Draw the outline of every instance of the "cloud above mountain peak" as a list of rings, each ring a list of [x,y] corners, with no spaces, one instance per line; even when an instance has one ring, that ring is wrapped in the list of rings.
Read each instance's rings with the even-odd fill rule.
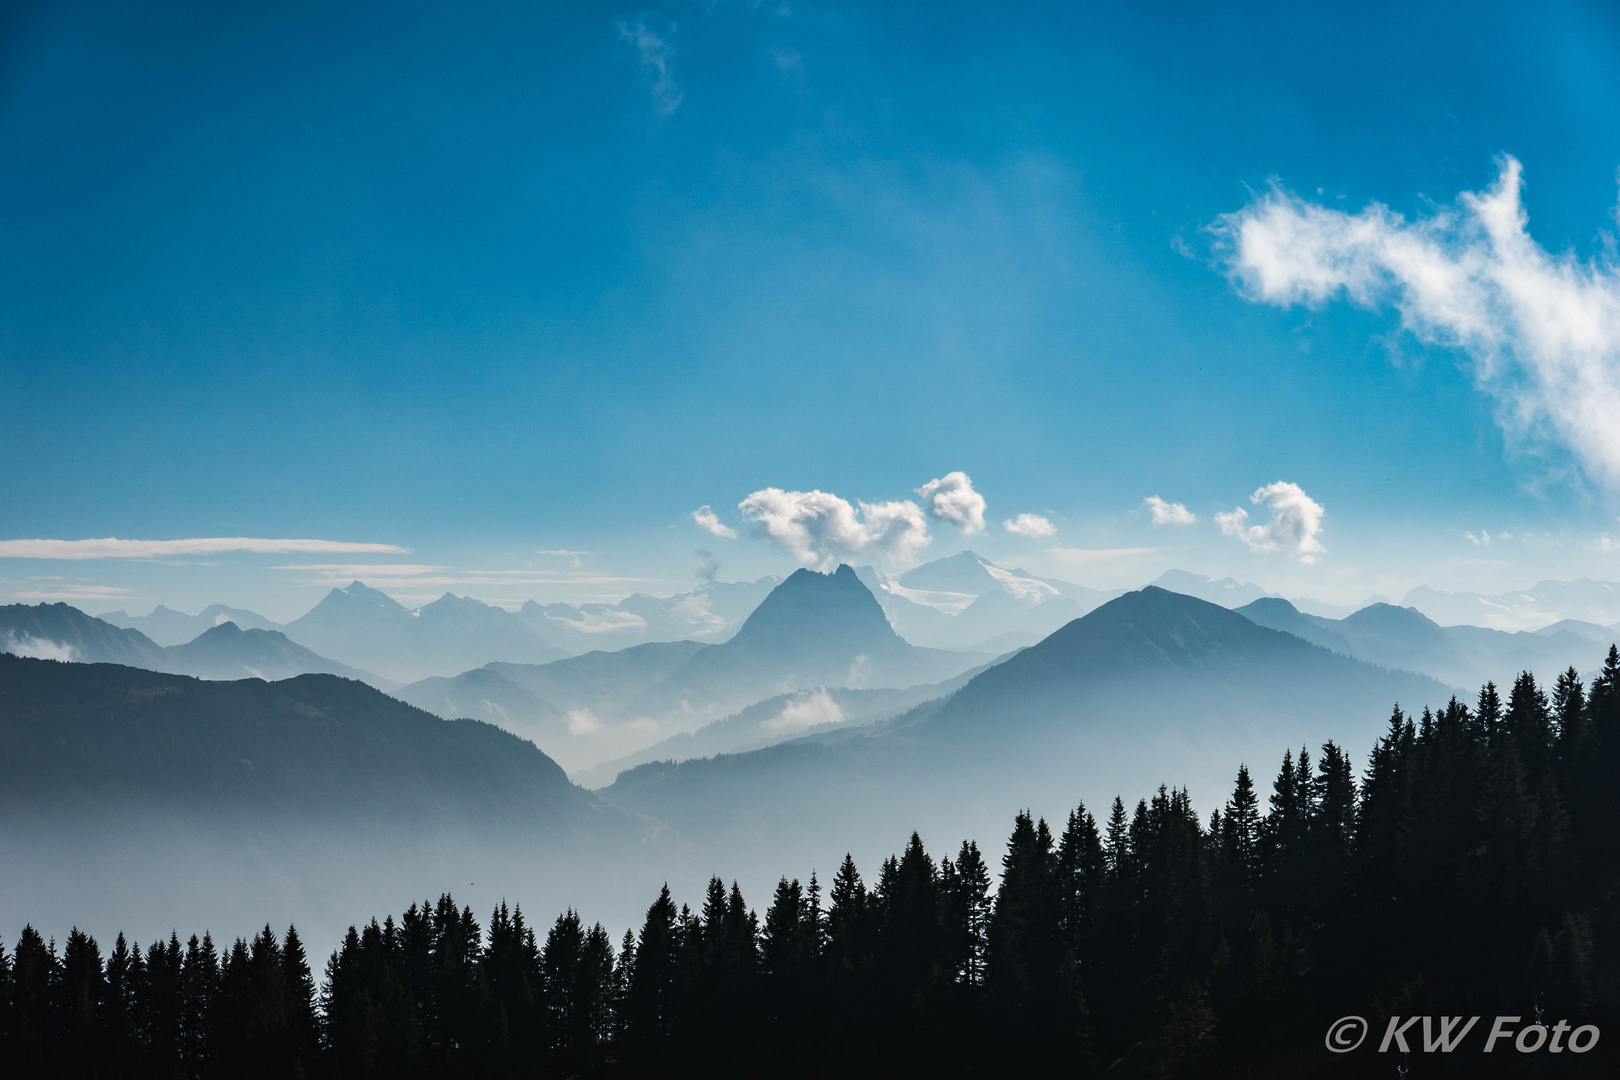
[[[953,471],[916,489],[916,494],[922,498],[931,517],[954,525],[967,535],[984,533],[987,503],[984,497],[974,489],[971,479],[964,471]]]
[[[860,556],[879,555],[899,565],[909,564],[931,541],[924,511],[915,503],[906,500],[853,504],[837,495],[817,490],[802,492],[770,487],[752,493],[737,505],[741,519],[755,523],[755,535],[779,545],[806,566],[824,570]]]

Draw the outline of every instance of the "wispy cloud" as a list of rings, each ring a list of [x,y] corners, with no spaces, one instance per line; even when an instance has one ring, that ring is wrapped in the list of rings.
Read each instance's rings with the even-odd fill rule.
[[[22,657],[71,661],[75,659],[75,650],[72,645],[24,635],[19,635],[8,631],[0,637],[0,651]]]
[[[1314,563],[1317,555],[1326,551],[1317,538],[1325,509],[1313,500],[1297,484],[1279,481],[1256,490],[1250,498],[1251,503],[1268,507],[1272,513],[1271,519],[1262,525],[1246,525],[1249,515],[1241,506],[1228,513],[1216,514],[1214,519],[1224,534],[1242,540],[1253,552],[1297,556],[1302,563]]]
[[[86,539],[82,540],[26,539],[0,541],[0,558],[59,560],[124,559],[151,559],[176,556],[207,555],[234,552],[261,554],[309,553],[314,554],[389,554],[408,553],[411,549],[389,544],[362,543],[309,539],[275,539],[232,537],[165,540]]]
[[[645,21],[637,20],[633,22],[621,21],[617,24],[620,40],[634,47],[643,70],[651,80],[651,95],[655,111],[661,116],[669,116],[677,110],[683,99],[683,94],[671,71],[671,61],[674,51],[670,41],[649,27]],[[676,27],[672,24],[667,33],[672,35]]]
[[[756,535],[778,544],[807,566],[826,569],[865,555],[879,554],[901,564],[913,562],[919,552],[931,542],[923,509],[911,501],[854,504],[836,495],[815,490],[806,492],[769,488],[752,493],[738,505],[742,520],[756,522]]]
[[[1183,504],[1176,502],[1169,502],[1155,495],[1145,498],[1143,504],[1150,512],[1153,526],[1178,525],[1190,525],[1197,521],[1196,516]]]
[[[734,539],[739,535],[735,530],[721,522],[709,505],[705,504],[692,512],[691,516],[696,524],[717,537],[729,539]]]
[[[41,601],[118,600],[133,598],[136,594],[134,589],[113,586],[64,584],[50,587],[25,589],[11,594],[15,599]]]
[[[1406,329],[1425,342],[1459,349],[1470,358],[1477,385],[1499,401],[1498,420],[1510,434],[1568,447],[1589,475],[1611,486],[1620,485],[1620,288],[1620,266],[1605,258],[1584,262],[1571,253],[1554,256],[1530,237],[1521,198],[1522,172],[1519,161],[1504,156],[1498,180],[1487,192],[1463,192],[1453,204],[1414,222],[1375,203],[1355,215],[1309,202],[1275,184],[1240,211],[1219,217],[1211,227],[1232,279],[1246,298],[1279,306],[1321,305],[1340,295],[1364,309],[1396,308]]]
[[[1049,537],[1056,534],[1056,528],[1046,517],[1030,513],[1022,513],[1011,519],[1005,520],[1002,525],[1006,531],[1013,534],[1031,538]]]
[[[973,488],[971,478],[964,471],[953,471],[916,489],[916,494],[922,498],[930,516],[954,525],[967,535],[983,533],[985,526],[984,516],[987,505],[985,498]]]

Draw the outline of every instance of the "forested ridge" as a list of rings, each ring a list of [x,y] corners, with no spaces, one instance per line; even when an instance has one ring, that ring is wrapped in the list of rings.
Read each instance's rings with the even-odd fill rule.
[[[1489,683],[1474,702],[1394,715],[1361,771],[1336,744],[1287,752],[1267,794],[1241,769],[1226,805],[1201,819],[1184,790],[1161,788],[1150,800],[1076,809],[1054,826],[1021,813],[999,858],[999,881],[974,841],[936,857],[916,834],[867,881],[848,857],[829,879],[782,880],[762,914],[717,877],[694,909],[662,890],[639,929],[619,940],[569,910],[543,931],[503,903],[484,925],[448,895],[351,929],[316,977],[294,929],[218,945],[207,935],[133,947],[120,935],[107,952],[77,929],[59,946],[27,927],[0,961],[0,1073],[17,1076],[180,1077],[229,1076],[1200,1076],[1394,1075],[1396,1061],[1373,1046],[1389,1015],[1541,1017],[1599,1024],[1607,1038],[1591,1052],[1554,1059],[1509,1053],[1412,1056],[1413,1075],[1612,1075],[1619,1036],[1616,888],[1620,878],[1620,651],[1614,650],[1588,689],[1570,669],[1547,692],[1526,672],[1504,697]],[[1375,1034],[1358,1052],[1336,1057],[1322,1047],[1327,1024],[1346,1013],[1368,1017]]]

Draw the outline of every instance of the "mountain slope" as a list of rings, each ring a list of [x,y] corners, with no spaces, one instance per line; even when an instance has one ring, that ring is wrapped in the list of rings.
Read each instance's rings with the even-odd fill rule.
[[[137,630],[116,627],[64,603],[31,605],[11,605],[0,607],[0,651],[29,656],[94,663],[116,663],[159,670],[165,669],[166,660],[163,649]]]
[[[500,819],[532,828],[556,828],[596,812],[593,798],[569,784],[562,770],[531,744],[480,721],[443,721],[359,683],[326,675],[307,675],[281,682],[214,682],[114,665],[87,665],[0,656],[0,736],[8,750],[0,759],[0,786],[7,810],[40,814],[55,806],[64,814],[93,808],[187,811],[266,818],[371,818],[379,821]]]
[[[517,615],[471,599],[448,594],[414,611],[358,581],[343,589],[333,589],[317,606],[285,627],[286,636],[322,655],[405,683],[429,676],[448,676],[494,661],[541,663],[568,655]]]

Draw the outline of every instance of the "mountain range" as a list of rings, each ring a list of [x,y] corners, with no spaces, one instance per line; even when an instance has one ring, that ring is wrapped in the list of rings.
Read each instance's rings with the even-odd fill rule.
[[[728,848],[766,843],[828,866],[840,853],[823,849],[825,835],[857,835],[863,821],[904,821],[945,843],[984,833],[989,823],[1026,806],[1051,815],[1081,797],[1146,793],[1165,777],[1186,778],[1199,805],[1216,805],[1227,796],[1238,765],[1246,762],[1264,778],[1284,745],[1316,747],[1330,737],[1363,754],[1397,702],[1410,709],[1445,702],[1455,691],[1428,677],[1378,667],[1252,622],[1243,615],[1195,598],[1150,587],[1114,599],[1016,655],[979,673],[954,694],[878,724],[814,734],[748,753],[642,765],[622,773],[602,796],[668,823],[694,842]]]
[[[284,627],[288,637],[320,653],[404,683],[433,675],[450,675],[493,661],[540,663],[570,655],[513,612],[452,593],[414,610],[357,580],[344,588],[334,588],[314,609]]]
[[[132,616],[121,610],[101,614],[97,617],[113,626],[137,630],[161,646],[182,644],[193,640],[212,627],[231,621],[242,629],[284,630],[283,626],[254,612],[218,604],[209,605],[196,615],[187,615],[160,604],[146,616]]]
[[[1493,595],[1467,592],[1441,592],[1422,585],[1408,592],[1402,602],[1404,606],[1414,607],[1441,624],[1464,624],[1507,631],[1538,630],[1565,619],[1608,626],[1620,621],[1620,583],[1580,579],[1572,582],[1545,580],[1527,589]]]
[[[400,689],[400,697],[443,716],[466,715],[493,721],[541,742],[568,768],[576,771],[635,751],[671,735],[692,730],[761,700],[797,691],[820,688],[900,688],[940,682],[990,658],[984,654],[916,648],[897,635],[874,598],[851,568],[843,565],[829,575],[801,569],[773,589],[726,642],[715,644],[692,642],[650,643],[612,652],[597,652],[540,665],[495,663],[449,678],[427,679]]]
[[[273,681],[308,673],[324,673],[367,681],[388,688],[398,685],[318,655],[273,630],[243,629],[229,621],[211,626],[187,643],[162,647],[137,630],[117,627],[65,604],[0,606],[0,653],[90,663],[111,663],[214,680],[257,678]]]

